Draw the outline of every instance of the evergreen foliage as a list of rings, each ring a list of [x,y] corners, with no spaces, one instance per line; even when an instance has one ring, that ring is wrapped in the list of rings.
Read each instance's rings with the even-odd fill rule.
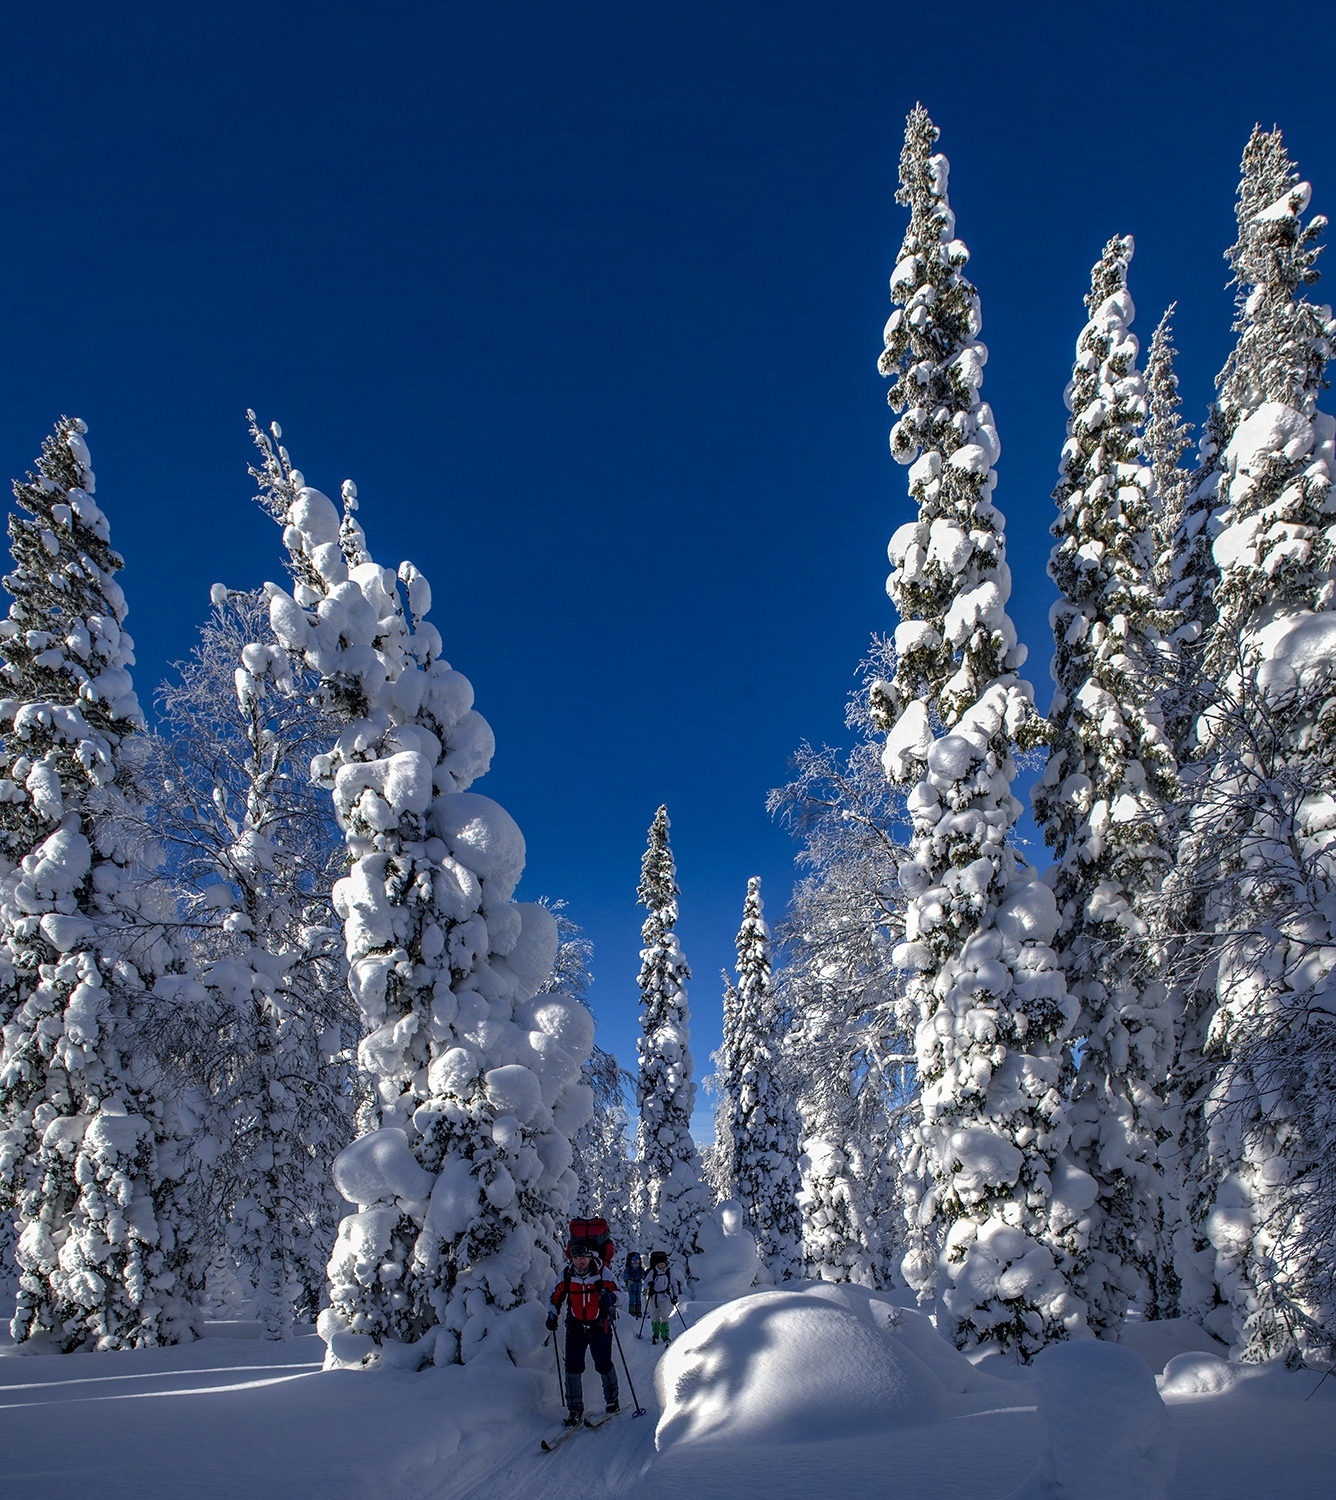
[[[619,1065],[616,1057],[595,1043],[581,1070],[581,1082],[589,1091],[593,1109],[589,1118],[572,1137],[573,1169],[579,1185],[571,1209],[572,1215],[606,1218],[617,1246],[631,1249],[638,1243],[639,1227],[632,1209],[633,1166],[628,1157],[627,1139],[628,1119],[624,1086],[634,1081]],[[558,903],[553,907],[561,939],[553,972],[541,992],[568,995],[588,1007],[592,945]]]
[[[639,902],[648,911],[642,927],[641,967],[639,977],[642,1034],[638,1041],[637,1101],[639,1109],[637,1184],[642,1215],[642,1245],[667,1251],[674,1264],[689,1274],[689,1259],[695,1248],[697,1229],[710,1204],[690,1126],[695,1097],[694,1066],[689,1046],[689,1014],[686,986],[691,974],[675,934],[679,895],[669,837],[667,807],[660,806],[650,827],[638,891]]]

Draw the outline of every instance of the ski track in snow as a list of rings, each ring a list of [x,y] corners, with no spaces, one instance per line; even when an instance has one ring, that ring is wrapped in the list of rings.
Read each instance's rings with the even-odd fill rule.
[[[227,1384],[152,1391],[141,1391],[92,1396],[75,1396],[63,1398],[56,1404],[67,1405],[95,1402],[140,1400],[187,1396],[213,1395],[278,1385],[305,1378],[321,1369],[320,1365],[309,1367],[303,1374],[291,1375]],[[26,1410],[38,1405],[51,1404],[30,1401],[0,1405],[0,1411]]]
[[[660,1412],[654,1389],[654,1371],[662,1351],[626,1332],[621,1343],[645,1416],[635,1417],[625,1371],[616,1357],[624,1414],[600,1429],[581,1432],[552,1453],[543,1453],[538,1445],[564,1414],[553,1399],[551,1412],[534,1421],[522,1434],[504,1438],[507,1448],[514,1444],[514,1452],[498,1466],[485,1452],[467,1454],[462,1445],[460,1458],[472,1458],[467,1472],[444,1481],[438,1489],[423,1492],[422,1500],[562,1500],[578,1493],[586,1500],[608,1500],[633,1493],[655,1456],[654,1435]],[[588,1367],[585,1376],[586,1399],[595,1410],[599,1389],[598,1376]],[[549,1383],[555,1388],[555,1369]]]

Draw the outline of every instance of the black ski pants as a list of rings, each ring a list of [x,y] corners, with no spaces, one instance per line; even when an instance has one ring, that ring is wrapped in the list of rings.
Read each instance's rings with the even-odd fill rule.
[[[565,1353],[567,1369],[573,1374],[583,1374],[585,1367],[585,1354],[587,1349],[592,1356],[595,1371],[602,1375],[613,1370],[612,1344],[613,1340],[611,1325],[604,1318],[592,1323],[583,1323],[569,1317],[566,1321],[566,1340]]]
[[[603,1318],[594,1323],[581,1323],[568,1316],[566,1323],[566,1370],[567,1404],[572,1417],[584,1411],[583,1379],[586,1349],[592,1354],[595,1370],[600,1374],[605,1404],[611,1407],[619,1400],[618,1382],[612,1358],[613,1333],[610,1322]]]

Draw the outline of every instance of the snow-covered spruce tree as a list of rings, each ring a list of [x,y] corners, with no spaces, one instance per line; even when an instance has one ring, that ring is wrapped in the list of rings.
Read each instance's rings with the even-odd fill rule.
[[[361,1029],[344,981],[341,946],[328,892],[342,865],[342,843],[325,793],[309,784],[309,760],[327,746],[335,727],[294,677],[290,658],[269,634],[267,598],[214,587],[214,608],[192,656],[160,690],[161,721],[148,768],[160,794],[147,822],[168,856],[163,869],[192,959],[190,970],[158,979],[155,1050],[200,1114],[195,1153],[205,1168],[193,1181],[195,1219],[255,1288],[265,1337],[287,1337],[295,1316],[313,1319],[320,1307],[324,1273],[341,1213],[329,1176],[333,1160],[354,1135],[350,1059]]]
[[[165,1118],[148,1073],[128,1053],[129,1006],[143,988],[129,937],[138,931],[137,891],[124,815],[135,798],[142,716],[132,687],[133,643],[123,628],[127,605],[116,577],[123,561],[110,545],[108,520],[96,501],[84,423],[63,417],[43,446],[36,473],[13,487],[20,512],[8,522],[14,568],[4,582],[12,602],[0,630],[0,859],[0,1015],[5,1021],[0,1059],[0,1200],[15,1222],[20,1283],[11,1332],[18,1343],[39,1340],[58,1349],[131,1347],[169,1342],[187,1333],[176,1297],[178,1245],[172,1213],[159,1222]],[[154,940],[144,935],[139,955],[151,966]]]
[[[1172,810],[1178,835],[1192,804],[1198,721],[1214,692],[1203,671],[1203,657],[1215,619],[1214,590],[1219,575],[1211,549],[1210,517],[1215,503],[1224,424],[1220,407],[1213,403],[1203,427],[1194,472],[1179,467],[1188,446],[1189,427],[1181,420],[1170,305],[1153,335],[1146,366],[1147,418],[1143,432],[1143,450],[1155,476],[1156,591],[1173,646],[1167,665],[1171,671],[1160,690],[1166,736],[1182,774]],[[1202,1085],[1204,1025],[1213,1008],[1213,978],[1205,972],[1210,943],[1203,935],[1203,892],[1192,873],[1176,864],[1169,872],[1149,913],[1160,977],[1168,984],[1176,1031],[1171,1072],[1161,1085],[1165,1125],[1172,1137],[1160,1150],[1161,1168],[1174,1191],[1162,1198],[1157,1306],[1171,1314],[1186,1306],[1198,1307],[1210,1294],[1211,1278],[1198,1268],[1188,1217],[1189,1163],[1199,1154],[1201,1115],[1191,1098]]]
[[[797,863],[803,872],[780,930],[783,958],[777,974],[781,1009],[790,1024],[783,1059],[801,1119],[800,1193],[802,1257],[809,1277],[891,1286],[904,1250],[903,1219],[897,1193],[900,1163],[919,1115],[913,1036],[917,1015],[906,1014],[904,976],[892,962],[893,949],[903,936],[905,899],[897,878],[909,822],[901,798],[889,784],[880,760],[885,737],[870,715],[869,687],[895,669],[890,640],[875,637],[846,710],[846,724],[857,736],[851,751],[803,745],[794,757],[794,779],[770,794],[768,805],[802,841]]]
[[[1007,837],[1022,809],[1012,791],[1015,743],[1032,744],[1042,729],[1006,605],[1010,589],[1002,515],[992,502],[999,445],[990,408],[979,397],[985,358],[977,293],[962,272],[969,253],[958,239],[947,197],[948,162],[933,150],[939,132],[920,105],[908,117],[898,201],[910,208],[910,223],[890,285],[893,303],[880,368],[891,379],[892,454],[907,466],[917,517],[892,535],[888,590],[900,613],[895,676],[873,688],[873,705],[888,735],[883,764],[893,784],[907,787],[913,834],[899,877],[910,900],[896,962],[910,971],[923,1116],[905,1174],[910,1243],[903,1271],[923,1299],[938,1294],[943,1329],[963,1347],[991,1339],[1028,1353],[1084,1329],[1083,1309],[1053,1257],[1058,1237],[1093,1200],[1094,1184],[1064,1156],[1068,1130],[1063,1096],[1065,1045],[1077,1013],[1051,945],[1059,920],[1053,894],[1016,855]]]
[[[737,984],[725,980],[723,1045],[716,1056],[720,1102],[716,1115],[716,1151],[720,1172],[716,1189],[723,1199],[735,1199],[744,1207],[746,1227],[754,1234],[763,1261],[775,1283],[799,1274],[801,1232],[793,1167],[796,1119],[781,1047],[787,1027],[771,972],[770,931],[764,919],[759,877],[750,878],[737,943]]]
[[[431,597],[427,579],[409,562],[396,573],[373,562],[356,519],[356,489],[345,483],[343,516],[292,467],[286,451],[252,421],[261,504],[282,523],[294,581],[291,594],[269,584],[270,620],[279,645],[321,681],[326,704],[345,724],[334,746],[312,759],[313,778],[332,791],[349,867],[332,894],[344,931],[350,988],[365,1030],[358,1052],[360,1073],[376,1097],[375,1128],[344,1151],[334,1164],[335,1183],[359,1211],[343,1220],[329,1266],[331,1305],[319,1319],[332,1363],[359,1363],[385,1353],[394,1361],[450,1363],[522,1352],[542,1342],[542,1305],[575,1181],[569,1138],[589,1116],[590,1097],[578,1074],[592,1044],[593,1019],[577,999],[540,991],[557,955],[558,927],[548,907],[511,900],[525,861],[524,837],[501,806],[466,789],[489,765],[494,738],[473,705],[472,687],[443,659],[440,633],[426,619]]]
[[[1215,1285],[1195,1308],[1247,1358],[1298,1357],[1331,1340],[1332,1307],[1308,1251],[1308,1213],[1334,1147],[1328,1101],[1335,1086],[1328,992],[1336,902],[1329,872],[1336,721],[1331,665],[1336,649],[1336,554],[1331,523],[1336,422],[1316,405],[1336,328],[1327,309],[1301,294],[1317,277],[1318,238],[1325,219],[1302,220],[1310,197],[1276,132],[1257,129],[1245,148],[1237,209],[1239,235],[1228,256],[1237,284],[1237,342],[1218,380],[1217,506],[1212,521],[1217,616],[1203,656],[1217,699],[1199,723],[1194,806],[1179,858],[1204,906],[1217,1005],[1206,1021],[1203,1135],[1194,1143],[1196,1261]]]
[[[1097,1332],[1117,1327],[1133,1300],[1151,1316],[1173,1315],[1175,1294],[1165,1227],[1173,1224],[1176,1193],[1162,1176],[1159,1147],[1168,1138],[1163,1091],[1173,1058],[1175,1030],[1169,991],[1151,961],[1149,911],[1175,855],[1171,808],[1177,789],[1177,765],[1165,731],[1162,693],[1173,678],[1172,619],[1161,610],[1154,572],[1154,471],[1143,458],[1141,430],[1148,412],[1126,275],[1134,248],[1130,237],[1114,237],[1095,266],[1066,401],[1070,414],[1061,464],[1049,572],[1061,594],[1052,609],[1054,699],[1049,714],[1049,759],[1033,795],[1035,815],[1056,858],[1053,882],[1061,917],[1058,941],[1069,993],[1082,1004],[1078,1029],[1084,1041],[1071,1107],[1071,1156],[1099,1185],[1093,1214],[1080,1216],[1064,1233],[1074,1260],[1073,1280]]]
[[[638,1040],[638,1191],[643,1214],[642,1244],[667,1251],[682,1275],[689,1274],[689,1259],[695,1246],[697,1228],[710,1203],[690,1125],[696,1090],[689,1041],[689,1015],[686,986],[691,974],[675,934],[679,894],[668,836],[670,827],[666,807],[660,805],[650,828],[637,897],[648,913],[642,927],[642,963],[639,975],[642,1035]]]
[[[1209,419],[1204,431],[1201,465],[1196,474],[1180,465],[1190,443],[1191,426],[1182,420],[1179,384],[1174,365],[1177,352],[1171,331],[1175,305],[1169,306],[1154,331],[1146,360],[1145,383],[1147,411],[1142,436],[1143,453],[1153,472],[1155,504],[1152,525],[1155,555],[1154,581],[1160,608],[1165,616],[1173,646],[1163,665],[1171,674],[1161,691],[1166,735],[1177,762],[1191,756],[1197,718],[1206,703],[1200,658],[1214,614],[1212,600],[1216,570],[1210,550],[1209,516],[1212,503],[1204,476],[1216,448]]]

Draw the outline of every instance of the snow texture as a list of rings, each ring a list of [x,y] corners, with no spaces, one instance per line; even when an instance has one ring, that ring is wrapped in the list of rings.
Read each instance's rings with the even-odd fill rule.
[[[655,1376],[663,1411],[654,1441],[661,1452],[677,1445],[756,1443],[800,1444],[817,1438],[849,1440],[892,1427],[911,1427],[948,1415],[953,1409],[946,1385],[922,1355],[922,1341],[899,1338],[892,1323],[897,1318],[926,1322],[919,1314],[892,1307],[859,1287],[820,1285],[799,1290],[775,1289],[730,1302],[699,1319],[663,1356]],[[949,1358],[953,1353],[943,1344],[940,1353]]]
[[[717,1205],[711,1215],[702,1221],[697,1233],[698,1252],[694,1258],[692,1267],[696,1282],[695,1295],[702,1301],[724,1301],[743,1296],[755,1285],[763,1263],[757,1238],[748,1228],[744,1206],[736,1200],[725,1200]]]

